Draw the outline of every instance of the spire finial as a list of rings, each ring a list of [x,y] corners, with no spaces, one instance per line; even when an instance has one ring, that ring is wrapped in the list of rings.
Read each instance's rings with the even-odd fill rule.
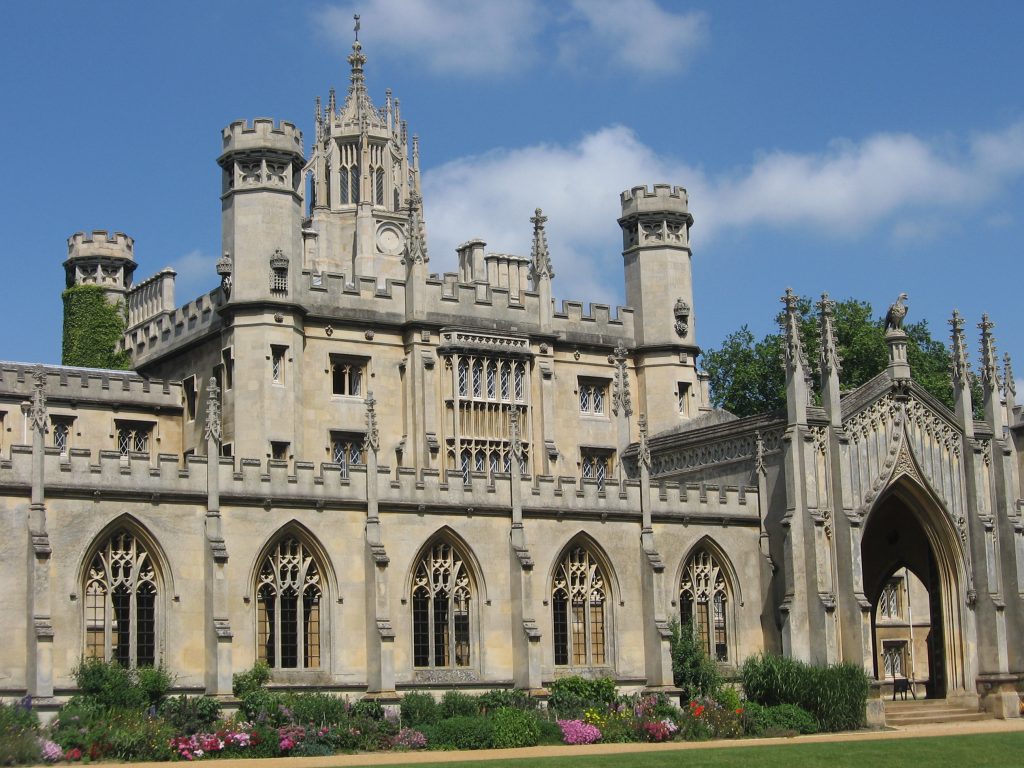
[[[968,386],[968,381],[970,368],[965,347],[963,330],[964,326],[964,320],[957,309],[954,309],[951,318],[948,322],[951,328],[952,353],[951,358],[951,372],[954,385]]]
[[[820,357],[823,371],[835,370],[837,372],[841,371],[841,360],[838,350],[838,343],[834,320],[835,302],[830,299],[828,292],[823,292],[820,301],[816,304],[819,310],[820,346]]]
[[[219,445],[221,443],[222,433],[221,411],[219,398],[220,394],[220,390],[216,377],[211,377],[208,382],[207,391],[208,395],[207,400],[207,409],[204,436],[207,441],[212,440]]]
[[[361,27],[359,14],[354,14],[354,26],[355,42],[358,43],[359,33]]]
[[[549,218],[542,214],[542,209],[538,207],[535,211],[535,215],[529,219],[534,226],[531,253],[530,277],[535,287],[541,278],[553,279],[554,273],[550,258],[544,225]]]
[[[784,295],[779,299],[785,306],[782,321],[782,325],[785,344],[784,350],[786,366],[794,366],[798,364],[802,367],[805,377],[809,375],[809,367],[807,362],[800,332],[799,303],[799,297],[793,293],[792,289],[787,287]]]
[[[1011,358],[1009,353],[1005,351],[1003,358],[1004,362],[1003,371],[1004,382],[1003,380],[1004,395],[1016,395],[1016,390],[1011,363]]]
[[[982,322],[977,325],[981,332],[981,374],[983,386],[988,389],[998,390],[1000,387],[995,339],[991,331],[995,324],[991,322],[987,313],[982,316]]]

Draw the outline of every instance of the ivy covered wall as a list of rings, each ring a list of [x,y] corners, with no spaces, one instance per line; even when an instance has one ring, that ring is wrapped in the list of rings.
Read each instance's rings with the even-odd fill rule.
[[[62,295],[64,310],[62,365],[115,369],[130,369],[130,357],[127,351],[117,351],[117,345],[123,337],[126,325],[123,301],[113,305],[107,301],[104,288],[94,285],[76,285],[65,290]]]

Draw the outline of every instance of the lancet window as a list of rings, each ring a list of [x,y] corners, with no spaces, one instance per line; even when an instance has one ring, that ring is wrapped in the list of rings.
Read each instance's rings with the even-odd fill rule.
[[[152,560],[144,545],[129,531],[122,529],[117,531],[99,546],[91,557],[84,586],[85,636],[85,657],[115,661],[125,666],[152,666],[156,661],[156,600],[158,592],[157,576]]]
[[[416,567],[412,587],[413,654],[415,667],[468,667],[471,663],[471,646],[470,613],[473,588],[469,572],[463,559],[456,549],[447,542],[441,541],[432,545]]]
[[[256,592],[257,659],[274,668],[297,669],[321,667],[321,634],[322,628],[321,609],[324,587],[321,568],[305,544],[294,536],[286,536],[274,545],[263,561],[258,572]]]
[[[728,662],[728,621],[729,589],[721,564],[703,547],[693,555],[684,567],[680,585],[680,618],[684,625],[689,622],[698,641],[710,657],[720,662]]]
[[[604,666],[607,662],[607,618],[606,614],[607,592],[605,575],[593,556],[583,547],[578,546],[571,549],[557,567],[552,586],[552,597],[554,660],[557,666]]]

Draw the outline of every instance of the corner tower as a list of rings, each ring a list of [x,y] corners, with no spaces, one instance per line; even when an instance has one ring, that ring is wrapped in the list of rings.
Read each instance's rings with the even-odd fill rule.
[[[634,309],[637,348],[633,351],[641,398],[641,411],[647,413],[652,433],[670,429],[696,416],[706,400],[696,366],[696,356],[700,353],[695,340],[690,241],[689,235],[694,219],[689,212],[687,191],[680,187],[658,184],[652,188],[636,187],[621,194],[621,216],[618,221],[622,230],[627,304]]]
[[[351,68],[349,89],[343,104],[338,108],[332,88],[324,111],[318,97],[315,110],[316,138],[311,154],[310,217],[306,234],[306,266],[315,271],[342,272],[351,283],[354,276],[375,276],[379,279],[407,279],[407,261],[426,261],[419,176],[418,137],[410,138],[406,123],[401,118],[399,101],[387,90],[383,109],[377,109],[366,89],[364,67],[367,60],[357,36],[348,59]]]
[[[91,233],[77,232],[67,239],[68,255],[63,265],[66,273],[66,288],[81,285],[96,285],[103,289],[107,301],[113,304],[124,300],[127,291],[131,286],[135,267],[133,238],[120,231],[109,235],[107,231],[98,230]]]
[[[301,132],[291,123],[258,117],[250,124],[245,121],[235,121],[222,131],[223,149],[217,162],[222,169],[222,233],[223,253],[228,254],[232,267],[230,300],[235,301],[287,300],[292,292],[292,283],[301,269],[302,171],[304,163]]]

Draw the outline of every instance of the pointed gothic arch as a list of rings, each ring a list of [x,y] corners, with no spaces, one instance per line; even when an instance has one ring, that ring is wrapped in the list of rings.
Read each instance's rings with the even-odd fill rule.
[[[721,663],[735,663],[736,629],[736,607],[742,604],[742,594],[739,580],[729,557],[712,537],[705,535],[693,544],[680,561],[674,584],[678,600],[678,613],[681,623],[692,622],[695,634],[710,658]]]
[[[553,662],[556,667],[580,668],[615,667],[614,607],[617,595],[621,594],[614,569],[606,552],[592,537],[584,532],[579,532],[562,547],[549,570],[547,583],[550,594]]]
[[[954,691],[967,691],[973,678],[973,661],[968,649],[973,632],[969,608],[974,594],[966,529],[951,517],[942,500],[912,468],[898,465],[890,480],[881,490],[864,517],[861,529],[861,584],[867,606],[864,619],[871,637],[870,647],[866,649],[865,665],[870,669],[876,664],[878,639],[873,625],[878,601],[888,576],[900,567],[907,567],[927,587],[930,607],[930,626],[927,644],[929,679],[927,687],[928,695],[941,698]]]
[[[253,562],[249,578],[254,594],[256,659],[275,669],[316,669],[328,666],[330,645],[330,614],[331,596],[337,594],[336,582],[330,560],[316,536],[295,519],[282,526],[269,538]]]
[[[155,538],[140,521],[127,512],[110,522],[93,537],[80,561],[78,582],[81,586],[83,657],[115,661],[125,666],[139,667],[157,665],[162,657],[167,596],[173,593],[173,584],[167,559]]]
[[[407,575],[405,593],[411,606],[412,648],[413,667],[417,669],[439,669],[478,668],[481,651],[479,624],[479,605],[486,597],[482,569],[469,545],[450,526],[444,526],[429,537],[413,559]]]

